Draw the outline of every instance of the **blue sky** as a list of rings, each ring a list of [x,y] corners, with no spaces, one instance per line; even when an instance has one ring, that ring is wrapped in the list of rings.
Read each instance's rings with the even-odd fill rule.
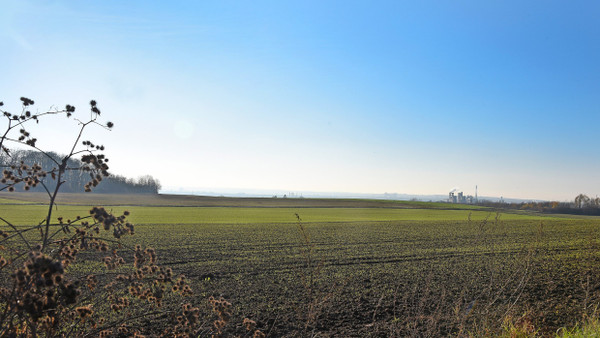
[[[471,194],[477,184],[480,194],[510,197],[568,200],[580,193],[600,195],[600,155],[596,146],[600,116],[600,3],[595,1],[304,1],[0,1],[0,71],[0,98],[7,106],[17,108],[19,96],[31,96],[42,110],[54,105],[74,104],[81,114],[90,98],[96,99],[107,118],[117,125],[109,135],[100,130],[91,134],[107,146],[113,172],[130,176],[152,174],[168,189],[247,189],[371,193],[444,194],[456,186]],[[73,126],[50,121],[37,131],[45,148],[61,150],[72,136]],[[64,132],[51,134],[52,128],[64,128]]]

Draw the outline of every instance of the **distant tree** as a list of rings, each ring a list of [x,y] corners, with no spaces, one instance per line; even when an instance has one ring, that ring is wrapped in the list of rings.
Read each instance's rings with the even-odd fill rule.
[[[575,207],[581,209],[589,206],[590,202],[590,198],[587,195],[583,194],[579,194],[575,199],[574,201]]]
[[[157,194],[161,187],[158,180],[149,175],[142,176],[138,180],[132,179],[117,175],[112,174],[103,178],[103,184],[94,186],[94,192],[99,193]],[[37,151],[20,149],[11,151],[10,156],[5,153],[0,154],[0,166],[7,168],[19,166],[21,162],[28,163],[36,163],[45,169],[54,166],[54,161],[50,158],[64,158],[65,156],[52,151],[43,153]],[[70,168],[64,174],[64,181],[60,188],[62,192],[69,192],[74,193],[84,191],[86,185],[90,179],[94,179],[93,175],[88,174],[74,169],[82,167],[83,164],[81,160],[76,158],[69,158],[67,162],[67,168]],[[45,185],[31,186],[28,187],[22,183],[15,186],[15,191],[21,191],[21,185],[29,191],[34,191],[43,192],[46,188],[52,192],[55,188],[58,181],[50,180],[45,180]]]
[[[150,191],[154,191],[157,192],[159,191],[161,187],[160,182],[149,175],[145,175],[138,178],[138,185],[148,187]]]

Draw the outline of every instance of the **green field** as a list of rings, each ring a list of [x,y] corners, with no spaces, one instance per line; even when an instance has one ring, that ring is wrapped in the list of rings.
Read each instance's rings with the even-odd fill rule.
[[[494,216],[492,211],[421,209],[367,208],[284,208],[255,207],[251,208],[243,207],[169,207],[147,206],[120,206],[116,207],[107,207],[115,213],[121,213],[126,210],[131,212],[130,220],[137,224],[246,224],[283,223],[296,223],[295,214],[299,214],[304,222],[310,223],[321,222],[367,222],[390,221],[465,221],[471,213],[472,219],[478,221]],[[35,224],[44,218],[48,211],[48,207],[41,205],[20,205],[0,204],[0,213],[17,225]],[[78,215],[87,215],[90,207],[84,206],[61,205],[54,211],[54,215],[66,219],[73,219]],[[504,214],[500,217],[504,220],[539,220],[543,217],[528,214]],[[551,219],[549,216],[543,219]]]
[[[202,303],[209,295],[222,295],[234,304],[234,316],[239,322],[246,316],[257,320],[260,328],[274,336],[304,336],[318,333],[327,336],[381,336],[481,334],[490,329],[501,331],[506,318],[529,316],[540,332],[552,333],[562,326],[572,326],[599,303],[600,269],[599,220],[559,218],[536,214],[497,213],[493,210],[438,204],[358,200],[295,200],[206,198],[129,196],[106,208],[118,213],[128,209],[136,226],[136,235],[122,239],[126,245],[138,243],[156,248],[161,262],[192,278],[197,303]],[[36,224],[48,211],[39,203],[40,196],[16,195],[15,200],[31,204],[12,203],[4,194],[0,203],[0,215],[16,225]],[[66,219],[88,214],[89,206],[106,201],[102,195],[96,200],[89,196],[62,200],[54,214]],[[303,242],[295,214],[299,215],[314,247],[311,258],[314,265],[311,269],[302,253],[307,247]],[[313,276],[314,283],[310,289],[301,281]],[[307,332],[307,314],[315,311]],[[73,269],[88,269],[81,263]],[[319,305],[307,310],[307,303]]]

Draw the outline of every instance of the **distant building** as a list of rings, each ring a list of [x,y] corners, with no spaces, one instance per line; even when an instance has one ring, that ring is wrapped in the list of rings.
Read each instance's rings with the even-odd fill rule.
[[[451,190],[453,191],[449,192],[448,203],[461,204],[473,204],[474,200],[475,200],[473,196],[469,195],[464,195],[463,191],[459,192],[456,192],[456,190]]]
[[[451,191],[449,194],[448,202],[451,203],[457,203],[457,197],[454,193],[454,191]]]

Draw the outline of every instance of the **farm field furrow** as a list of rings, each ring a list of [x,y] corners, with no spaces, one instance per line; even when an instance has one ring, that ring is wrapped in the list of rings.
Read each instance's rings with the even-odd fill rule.
[[[480,312],[534,309],[559,313],[543,317],[546,327],[554,329],[566,323],[574,323],[581,314],[584,302],[589,302],[581,286],[583,276],[597,268],[592,262],[598,261],[600,251],[589,250],[598,238],[598,220],[574,220],[504,214],[495,223],[493,214],[485,225],[481,220],[489,215],[473,213],[471,223],[466,212],[462,221],[431,220],[428,210],[412,210],[411,217],[423,213],[421,220],[309,222],[303,223],[314,245],[314,255],[321,267],[318,278],[318,291],[324,293],[339,292],[323,310],[323,323],[346,334],[359,335],[376,333],[382,335],[397,328],[393,321],[400,313],[398,301],[390,292],[402,293],[418,304],[427,292],[433,299],[419,311],[430,311],[429,306],[452,308],[460,300],[487,299],[499,291],[502,301],[497,301]],[[238,303],[240,311],[258,317],[273,318],[284,312],[290,322],[297,322],[295,304],[303,298],[302,279],[308,268],[301,254],[303,247],[297,225],[292,221],[285,223],[260,223],[251,223],[143,224],[136,227],[137,235],[126,241],[139,242],[155,247],[162,260],[194,278],[199,289],[226,295]],[[575,301],[567,312],[562,303],[542,295],[541,291],[563,289]],[[347,331],[349,323],[342,318],[357,318],[357,310],[371,312],[363,324]],[[380,318],[386,318],[375,331],[366,328],[378,302]],[[336,308],[348,301],[362,300],[362,304],[355,303],[345,313]],[[287,329],[281,323],[267,323],[283,334]],[[256,293],[270,292],[268,299],[258,300]],[[332,290],[332,285],[345,284],[343,290]],[[432,295],[445,295],[443,301]],[[522,286],[521,279],[525,278],[529,281]]]
[[[596,219],[575,219],[548,217],[544,215],[436,208],[324,208],[115,206],[111,209],[117,214],[129,210],[136,234],[121,239],[125,248],[138,244],[156,249],[160,265],[164,264],[189,277],[196,292],[194,302],[204,304],[209,296],[223,296],[234,304],[234,315],[240,323],[244,316],[253,318],[273,336],[296,336],[301,333],[310,314],[312,328],[326,336],[401,336],[411,334],[410,325],[427,317],[428,324],[417,330],[432,329],[431,336],[457,334],[461,326],[478,327],[501,327],[506,313],[517,315],[529,312],[537,325],[550,333],[562,326],[575,324],[589,310],[589,304],[600,304],[600,295],[583,287],[590,276],[600,276],[600,221]],[[20,227],[39,222],[47,210],[41,205],[0,204],[0,212]],[[53,215],[66,219],[87,214],[90,206],[60,205]],[[80,260],[71,268],[82,273],[104,268]],[[309,242],[305,241],[295,213],[300,215]],[[476,304],[467,317],[459,315],[470,304]],[[320,304],[316,307],[306,308],[307,304]]]

